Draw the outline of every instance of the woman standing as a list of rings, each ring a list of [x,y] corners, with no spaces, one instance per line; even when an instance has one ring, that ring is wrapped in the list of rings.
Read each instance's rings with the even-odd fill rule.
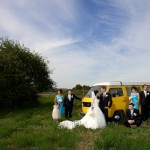
[[[131,90],[131,94],[129,98],[131,104],[132,102],[134,104],[134,108],[137,109],[138,109],[139,97],[139,93],[137,93],[137,90],[135,86],[132,86]]]
[[[63,115],[64,115],[64,107],[63,100],[64,98],[62,94],[62,90],[60,90],[62,89],[58,90],[58,94],[56,96],[54,101],[56,105],[57,102],[59,106],[59,108],[60,114]]]

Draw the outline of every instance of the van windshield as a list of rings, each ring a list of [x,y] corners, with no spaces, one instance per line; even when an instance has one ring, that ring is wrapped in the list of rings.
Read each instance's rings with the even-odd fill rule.
[[[85,97],[86,97],[90,98],[91,96],[91,92],[96,90],[99,91],[100,95],[101,93],[101,87],[103,86],[93,86],[88,92]],[[108,88],[106,87],[105,85],[106,89]]]

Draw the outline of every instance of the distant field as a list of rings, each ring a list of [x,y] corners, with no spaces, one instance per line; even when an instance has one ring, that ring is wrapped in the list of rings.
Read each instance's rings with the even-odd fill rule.
[[[117,125],[114,123],[109,123],[107,127],[103,129],[94,130],[90,130],[85,128],[81,126],[76,128],[72,130],[60,129],[58,127],[58,122],[53,121],[51,117],[53,102],[55,94],[47,95],[40,95],[39,99],[40,103],[37,107],[24,110],[20,110],[6,113],[0,113],[0,150],[17,150],[76,150],[150,150],[150,118],[149,122],[145,123],[139,128],[133,129],[129,129],[121,125]],[[80,114],[81,110],[81,101],[76,100],[74,105],[73,116],[72,120],[77,120],[81,118]]]

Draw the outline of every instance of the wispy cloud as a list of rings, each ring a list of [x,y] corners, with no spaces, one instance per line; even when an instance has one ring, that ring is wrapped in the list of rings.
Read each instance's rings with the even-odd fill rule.
[[[72,87],[79,83],[82,84],[91,85],[96,82],[120,80],[125,81],[150,81],[149,76],[150,72],[148,68],[149,66],[148,62],[150,54],[149,38],[150,32],[150,2],[146,0],[139,1],[135,0],[126,0],[122,1],[118,0],[110,1],[112,0],[86,0],[88,1],[72,0],[43,0],[45,1],[36,0],[30,1],[26,0],[22,1],[12,0],[8,2],[3,0],[0,1],[0,28],[1,36],[7,36],[14,40],[18,40],[23,43],[32,50],[34,50],[40,53],[50,61],[50,67],[55,69],[52,77],[57,83],[58,87]]]

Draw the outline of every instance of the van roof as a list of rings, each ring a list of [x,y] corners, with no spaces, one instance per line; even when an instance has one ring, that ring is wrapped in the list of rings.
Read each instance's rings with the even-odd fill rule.
[[[105,85],[103,86],[114,85],[122,85],[120,86],[125,85],[144,85],[145,84],[150,85],[150,82],[126,82],[116,81],[113,81],[109,82],[102,82],[96,83],[92,86]]]

